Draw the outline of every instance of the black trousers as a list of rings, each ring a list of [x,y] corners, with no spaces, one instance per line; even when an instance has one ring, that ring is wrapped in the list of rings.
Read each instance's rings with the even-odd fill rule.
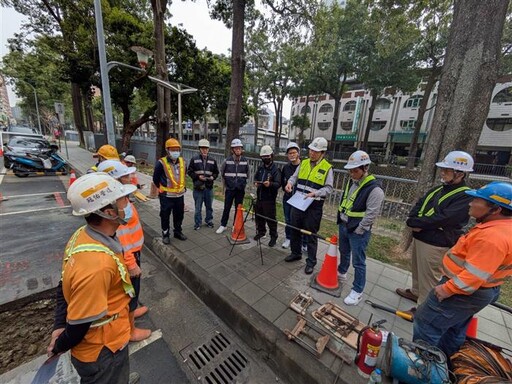
[[[224,207],[222,216],[221,221],[221,226],[226,227],[228,222],[229,216],[230,211],[234,201],[235,205],[235,216],[236,214],[236,209],[239,204],[243,204],[244,194],[245,196],[245,190],[237,189],[235,190],[226,190],[225,193]]]
[[[255,209],[256,217],[255,215],[256,229],[258,234],[264,235],[266,232],[266,228],[265,224],[267,224],[269,229],[270,236],[273,238],[277,238],[278,236],[277,230],[276,213],[276,200],[272,201],[257,201],[255,205]],[[265,216],[265,217],[258,216],[260,215]]]
[[[172,212],[173,218],[174,234],[181,233],[182,231],[182,224],[184,217],[184,196],[173,198],[168,197],[164,194],[159,194],[160,204],[160,209],[161,227],[163,232],[169,231],[170,227],[170,216]]]
[[[81,379],[80,384],[127,384],[129,380],[130,369],[128,347],[127,344],[124,348],[114,353],[110,351],[107,347],[103,347],[96,361],[88,363],[83,362],[71,356],[72,363]]]
[[[314,201],[308,208],[306,211],[302,211],[293,207],[291,213],[291,225],[295,227],[307,230],[315,234],[319,232],[322,217],[324,201]],[[306,262],[308,266],[315,266],[317,262],[316,253],[317,255],[318,240],[316,236],[307,236],[307,240],[308,256]],[[291,253],[295,255],[301,255],[302,236],[300,231],[292,229],[291,232]]]
[[[140,290],[140,276],[138,277],[130,277],[131,282],[134,288],[135,294],[135,296],[130,300],[129,307],[129,311],[132,312],[136,309],[138,305],[138,301]],[[134,254],[137,265],[140,267],[141,264],[140,259],[140,251],[138,251],[134,253]]]

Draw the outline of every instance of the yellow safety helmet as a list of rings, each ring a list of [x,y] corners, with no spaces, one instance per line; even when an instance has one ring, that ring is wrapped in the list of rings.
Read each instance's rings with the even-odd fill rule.
[[[172,148],[176,147],[181,148],[181,146],[178,140],[177,140],[173,138],[169,138],[165,143],[165,148]]]
[[[100,156],[108,160],[119,160],[119,155],[117,149],[111,145],[106,144],[106,145],[101,146],[98,151],[94,155],[94,157],[98,157]]]

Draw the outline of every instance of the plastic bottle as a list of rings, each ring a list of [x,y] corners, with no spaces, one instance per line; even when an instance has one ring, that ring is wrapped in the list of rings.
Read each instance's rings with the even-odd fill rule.
[[[368,383],[369,384],[373,384],[382,383],[381,370],[378,368],[376,368],[370,375],[370,377]]]

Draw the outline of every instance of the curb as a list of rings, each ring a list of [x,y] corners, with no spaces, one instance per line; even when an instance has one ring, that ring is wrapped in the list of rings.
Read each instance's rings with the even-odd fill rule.
[[[318,360],[295,343],[289,341],[279,329],[231,291],[209,275],[206,271],[180,252],[175,252],[174,248],[165,245],[159,240],[160,236],[154,229],[144,223],[145,245],[164,263],[218,316],[252,349],[262,356],[263,360],[276,372],[290,382],[300,384],[323,383],[333,383],[336,379],[334,373],[326,367],[322,370],[322,365]],[[336,382],[350,384],[340,376]]]

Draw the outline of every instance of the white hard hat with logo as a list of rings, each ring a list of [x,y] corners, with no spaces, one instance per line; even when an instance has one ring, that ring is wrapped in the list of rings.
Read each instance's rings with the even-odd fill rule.
[[[462,151],[450,151],[441,162],[437,162],[436,165],[437,167],[451,169],[458,171],[467,172],[473,172],[474,161],[471,155],[466,152]]]
[[[286,152],[287,154],[290,149],[297,149],[295,150],[300,151],[300,148],[297,143],[293,142],[291,142],[287,145],[286,150]]]
[[[84,216],[100,210],[110,204],[115,203],[117,199],[128,195],[136,191],[137,187],[132,184],[128,184],[124,185],[107,174],[103,172],[95,172],[80,177],[70,186],[67,194],[67,198],[71,203],[73,209],[72,214],[76,216]]]
[[[369,156],[365,151],[359,150],[350,155],[349,159],[347,163],[344,167],[344,169],[354,169],[359,167],[362,166],[371,164],[371,161]]]
[[[112,160],[108,160],[103,162],[98,165],[98,172],[104,172],[116,179],[120,179],[122,177],[133,173],[136,171],[136,167],[128,167],[124,164],[119,161]]]
[[[128,155],[124,157],[124,161],[127,162],[134,164],[136,163],[136,158],[132,155]]]
[[[198,146],[200,148],[210,148],[210,144],[208,140],[206,139],[201,139],[200,141],[199,139]]]
[[[327,151],[328,147],[328,143],[326,139],[322,137],[317,137],[309,144],[308,148],[314,151],[319,152],[323,151]]]
[[[243,145],[240,139],[235,138],[235,139],[232,140],[231,144],[231,148],[239,147],[243,147]]]
[[[273,154],[273,149],[268,145],[263,145],[260,151],[260,156],[268,156]]]

